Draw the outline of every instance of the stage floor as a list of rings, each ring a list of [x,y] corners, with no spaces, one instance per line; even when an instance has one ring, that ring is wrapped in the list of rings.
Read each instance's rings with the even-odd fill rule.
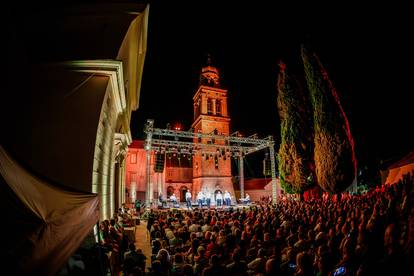
[[[207,206],[202,206],[202,208],[201,208],[197,205],[193,204],[191,209],[188,208],[185,202],[182,202],[178,205],[173,206],[173,204],[166,204],[168,205],[163,207],[161,206],[152,209],[165,210],[170,210],[174,209],[179,210],[209,210],[207,209],[215,210],[219,210],[240,209],[244,209],[244,208],[248,209],[252,206],[256,206],[257,205],[253,203],[243,204],[236,204],[229,206],[222,206],[218,207],[214,205],[211,205],[209,209]]]

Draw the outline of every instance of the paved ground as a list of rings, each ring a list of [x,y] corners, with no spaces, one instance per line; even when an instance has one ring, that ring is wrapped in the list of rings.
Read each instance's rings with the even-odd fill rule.
[[[137,249],[142,249],[143,253],[147,258],[146,263],[146,268],[150,267],[151,261],[150,263],[151,252],[151,248],[148,234],[146,227],[147,226],[146,221],[141,220],[140,224],[136,225],[135,240],[135,245]]]

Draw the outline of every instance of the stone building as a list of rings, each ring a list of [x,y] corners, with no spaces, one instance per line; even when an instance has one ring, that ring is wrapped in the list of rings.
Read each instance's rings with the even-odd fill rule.
[[[130,130],[131,113],[139,107],[141,80],[146,52],[149,5],[143,1],[58,1],[52,4],[39,2],[28,3],[10,2],[4,7],[3,58],[4,67],[3,84],[3,96],[0,102],[1,121],[0,180],[0,202],[10,229],[7,240],[3,245],[1,259],[7,262],[12,275],[56,275],[58,271],[86,238],[90,241],[97,237],[97,222],[110,218],[125,199],[125,158],[128,146],[132,141]]]
[[[190,159],[186,156],[171,155],[167,154],[165,158],[165,168],[164,173],[154,173],[154,152],[151,156],[151,174],[150,178],[151,186],[153,190],[150,194],[155,198],[159,195],[159,191],[168,198],[173,192],[180,201],[185,201],[184,195],[189,188],[194,198],[199,191],[207,191],[211,193],[229,191],[235,201],[234,187],[233,189],[231,166],[231,158],[228,152],[217,151],[215,150],[211,152],[199,153]],[[192,127],[195,133],[213,133],[226,135],[230,135],[230,118],[227,108],[227,90],[221,86],[219,72],[217,68],[213,66],[208,62],[207,66],[203,67],[201,71],[199,85],[193,98],[194,104],[194,120]],[[126,180],[130,200],[133,200],[132,194],[136,194],[139,199],[144,199],[146,186],[145,169],[145,153],[143,141],[134,141],[128,150]],[[203,138],[200,142],[212,144],[225,143],[222,141],[207,140]]]

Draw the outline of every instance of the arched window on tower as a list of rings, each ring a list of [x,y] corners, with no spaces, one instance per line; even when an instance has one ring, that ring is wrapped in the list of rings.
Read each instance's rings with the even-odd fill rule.
[[[221,100],[218,100],[217,98],[216,103],[216,114],[217,116],[221,116],[222,115],[221,108]]]
[[[213,109],[212,100],[213,99],[209,98],[207,100],[207,113],[208,115],[212,115],[213,113]]]

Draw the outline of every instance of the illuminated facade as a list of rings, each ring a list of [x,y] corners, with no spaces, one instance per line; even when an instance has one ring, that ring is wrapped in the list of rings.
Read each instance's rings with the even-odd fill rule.
[[[199,86],[193,98],[194,104],[194,120],[192,127],[195,133],[211,133],[223,135],[230,135],[230,119],[227,108],[227,90],[221,87],[219,73],[216,67],[211,66],[209,59],[208,64],[201,70]],[[192,192],[196,194],[200,191],[207,191],[211,193],[229,191],[233,196],[234,192],[232,181],[231,164],[231,158],[226,158],[227,153],[219,150],[215,152],[200,154],[195,155],[193,159],[193,183]],[[224,143],[224,141],[207,140],[203,138],[201,142],[213,144]]]
[[[188,159],[188,156],[181,156],[166,154],[165,161],[165,165],[163,173],[155,173],[154,166],[154,151],[151,155],[151,169],[150,182],[153,190],[150,193],[153,199],[158,197],[159,191],[168,198],[173,192],[179,201],[185,201],[184,196],[188,188],[191,192],[194,200],[199,191],[206,191],[213,193],[219,191],[223,192],[226,190],[230,192],[235,201],[234,190],[232,181],[231,160],[229,152],[218,151],[196,154],[192,159]],[[209,64],[201,69],[200,82],[197,90],[193,98],[194,104],[194,120],[192,127],[196,133],[213,133],[229,135],[230,129],[230,119],[227,108],[227,90],[221,87],[218,69]],[[145,153],[143,141],[134,141],[128,150],[128,155],[126,159],[126,174],[127,202],[131,202],[137,198],[144,200],[146,188],[145,177]],[[223,141],[208,141],[203,138],[201,143],[223,144]]]
[[[153,199],[158,199],[159,191],[168,198],[173,192],[179,201],[185,201],[184,196],[187,189],[192,189],[192,171],[191,162],[185,157],[179,159],[175,156],[167,156],[165,160],[165,165],[162,173],[155,172],[155,154],[154,150],[151,154],[150,187],[152,190],[150,193]],[[146,185],[146,152],[144,148],[144,141],[134,140],[128,149],[128,153],[126,159],[126,178],[125,203],[133,203],[136,199],[140,199],[143,203],[145,201]]]

